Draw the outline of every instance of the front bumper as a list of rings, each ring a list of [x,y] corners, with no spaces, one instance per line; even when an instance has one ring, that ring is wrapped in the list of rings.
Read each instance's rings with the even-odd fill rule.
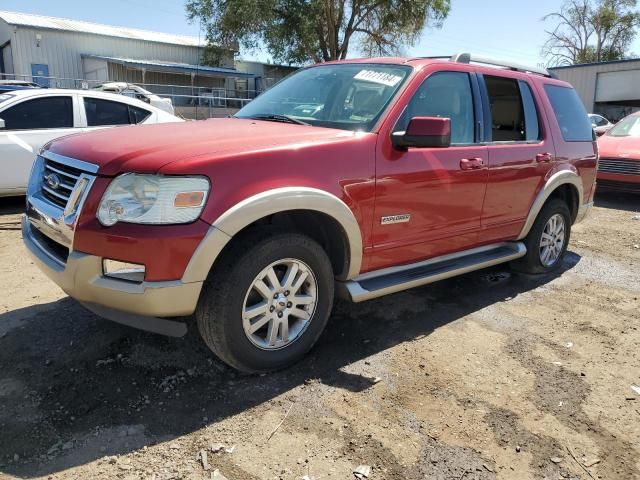
[[[38,267],[67,294],[82,303],[97,314],[118,322],[161,333],[178,336],[186,332],[185,324],[173,325],[179,322],[153,317],[176,317],[192,315],[195,310],[203,282],[184,283],[180,280],[172,281],[136,283],[103,276],[102,257],[71,251],[64,263],[52,255],[48,247],[40,241],[34,233],[29,217],[23,216],[22,231],[24,242],[31,257]]]
[[[97,241],[84,243],[79,249],[76,233],[82,214],[83,208],[95,183],[102,181],[97,175],[99,166],[48,151],[44,151],[36,158],[28,185],[26,213],[22,222],[23,239],[30,256],[39,268],[65,292],[99,315],[114,321],[166,335],[181,336],[186,332],[186,324],[171,318],[191,315],[195,310],[206,274],[202,274],[197,268],[188,276],[173,281],[174,276],[157,279],[147,274],[152,280],[134,282],[107,276],[103,271],[103,257],[125,261],[132,261],[124,257],[133,252],[133,263],[147,263],[148,257],[141,261],[138,257],[139,250],[134,249],[129,239],[105,235],[109,241],[92,254],[86,253]],[[166,263],[173,264],[171,253],[182,253],[181,249],[175,247],[175,237],[168,237],[174,248],[167,253],[152,243],[148,249]]]

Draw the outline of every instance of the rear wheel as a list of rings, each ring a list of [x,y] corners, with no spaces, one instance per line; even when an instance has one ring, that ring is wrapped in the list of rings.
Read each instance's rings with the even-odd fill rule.
[[[553,198],[544,205],[524,242],[527,248],[527,255],[511,263],[514,269],[526,273],[547,273],[559,268],[569,243],[571,228],[571,218],[568,206],[561,199]]]
[[[310,350],[324,329],[333,304],[334,282],[330,260],[320,245],[308,237],[295,233],[269,234],[262,240],[248,239],[233,246],[212,273],[212,278],[205,283],[196,315],[199,330],[206,344],[223,361],[236,369],[249,373],[271,371],[286,367],[296,362]]]

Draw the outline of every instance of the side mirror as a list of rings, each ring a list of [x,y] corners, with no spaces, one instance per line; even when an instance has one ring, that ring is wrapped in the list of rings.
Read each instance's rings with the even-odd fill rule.
[[[0,118],[0,129],[4,129],[6,128],[5,123],[5,121],[4,120]]]
[[[392,143],[395,148],[405,150],[410,147],[417,148],[446,148],[450,146],[451,142],[451,122],[449,118],[431,117],[415,117],[410,120],[408,127],[405,132],[396,132],[392,133]]]

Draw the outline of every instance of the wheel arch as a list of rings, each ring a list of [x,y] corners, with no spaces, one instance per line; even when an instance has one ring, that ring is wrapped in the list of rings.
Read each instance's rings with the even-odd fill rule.
[[[538,215],[545,204],[551,198],[560,198],[566,201],[572,216],[572,223],[577,219],[580,203],[583,198],[583,184],[582,179],[574,170],[562,170],[555,173],[550,176],[541,190],[537,195],[527,216],[525,223],[518,236],[518,240],[525,238],[531,229]]]
[[[284,187],[263,192],[243,200],[226,211],[214,222],[194,253],[183,275],[183,282],[204,281],[215,262],[229,242],[254,226],[273,223],[291,225],[299,232],[308,234],[323,246],[332,260],[333,266],[339,280],[346,280],[357,276],[361,270],[363,247],[360,227],[352,211],[341,199],[326,191],[307,187]]]

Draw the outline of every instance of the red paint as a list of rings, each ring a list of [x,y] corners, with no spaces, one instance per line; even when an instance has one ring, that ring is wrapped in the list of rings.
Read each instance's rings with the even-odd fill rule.
[[[109,129],[61,139],[50,146],[53,152],[100,165],[99,175],[78,224],[74,248],[87,253],[147,265],[147,281],[179,279],[207,228],[224,212],[242,200],[266,190],[289,186],[303,186],[326,190],[341,199],[350,207],[360,226],[364,247],[363,272],[405,263],[497,241],[516,239],[534,198],[552,173],[569,168],[583,176],[586,202],[592,195],[590,186],[595,174],[596,157],[593,143],[565,143],[543,89],[544,83],[567,84],[539,76],[430,59],[367,59],[354,62],[406,63],[415,69],[372,133],[355,133],[341,130],[252,120],[229,119]],[[391,143],[391,132],[412,95],[428,75],[441,70],[501,75],[529,82],[539,110],[543,141],[535,144],[454,146],[446,148],[396,150]],[[99,224],[94,215],[111,177],[125,172],[158,173],[169,175],[207,175],[213,187],[201,219],[189,225],[169,226],[117,225],[106,228]],[[381,226],[381,216],[411,214],[408,222]],[[440,135],[445,133],[447,122],[438,121]],[[550,154],[550,161],[536,161],[540,154]]]
[[[83,211],[77,225],[73,248],[77,251],[116,260],[146,265],[146,281],[155,281],[175,280],[181,278],[193,253],[209,228],[208,224],[201,220],[187,225],[139,225],[124,223],[119,223],[111,227],[103,227],[96,218],[95,214],[103,194],[110,182],[109,178],[97,178],[88,197]]]
[[[414,135],[421,136],[446,136],[451,134],[451,125],[449,119],[433,117],[414,117],[409,123],[406,134],[410,136]]]
[[[601,159],[617,159],[640,162],[640,137],[635,137],[631,136],[625,137],[618,137],[612,136],[607,133],[598,138],[598,146]],[[640,184],[640,175],[618,174],[613,173],[597,172],[597,180],[609,181],[623,184],[634,184],[632,185]],[[640,116],[637,114],[632,114],[635,116]]]

